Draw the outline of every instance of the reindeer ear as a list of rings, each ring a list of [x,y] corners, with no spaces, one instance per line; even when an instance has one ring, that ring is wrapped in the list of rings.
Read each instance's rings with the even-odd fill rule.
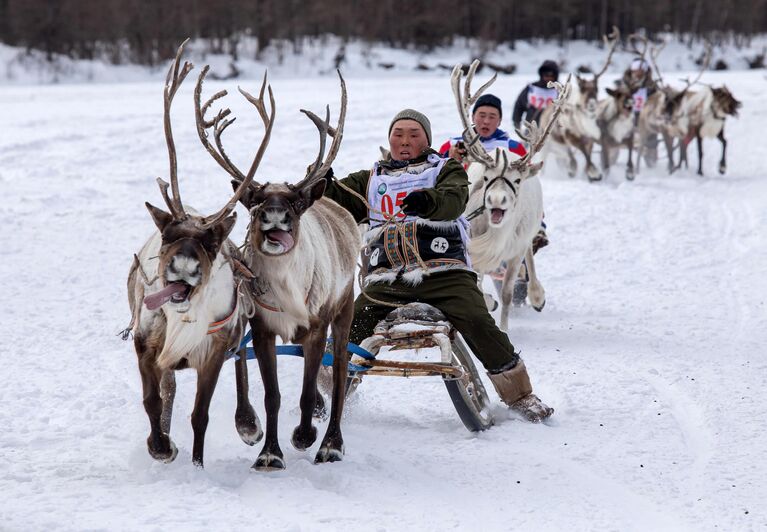
[[[233,212],[231,215],[225,218],[220,222],[214,226],[214,230],[219,243],[223,242],[227,238],[231,232],[236,222],[237,217],[237,213]]]
[[[173,216],[170,214],[154,206],[147,202],[144,203],[149,212],[152,217],[155,224],[161,233],[173,220]]]
[[[304,201],[304,207],[302,212],[311,207],[314,202],[321,198],[325,191],[325,187],[328,183],[323,179],[321,179],[309,187],[302,188],[301,195]]]
[[[542,168],[544,161],[537,162],[539,163],[529,165],[528,168],[528,173],[526,177],[529,178],[534,176],[538,174]]]
[[[262,202],[264,197],[261,194],[263,187],[256,187],[251,184],[246,189],[240,197],[239,202],[249,210],[254,206]],[[234,178],[231,182],[233,189],[236,192],[241,182],[235,179]]]
[[[249,186],[243,193],[240,197],[239,202],[243,204],[246,208],[250,209],[252,202],[252,190]],[[236,192],[242,182],[232,178],[231,183],[234,192]]]

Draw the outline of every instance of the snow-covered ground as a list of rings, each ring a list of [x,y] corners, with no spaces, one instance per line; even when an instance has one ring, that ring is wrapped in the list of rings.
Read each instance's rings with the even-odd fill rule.
[[[302,361],[284,356],[279,363],[283,402],[280,431],[287,471],[267,475],[250,470],[260,448],[244,446],[234,428],[233,363],[226,364],[212,404],[204,471],[191,464],[194,372],[180,372],[172,434],[180,454],[170,466],[152,461],[146,450],[147,423],[133,346],[115,336],[130,320],[124,284],[132,255],[155,228],[142,202],[163,205],[153,178],[167,175],[167,155],[162,128],[162,85],[157,82],[94,85],[8,86],[0,88],[0,192],[0,275],[2,279],[0,428],[0,530],[448,530],[762,530],[767,525],[764,451],[767,447],[766,387],[767,299],[767,147],[762,136],[767,115],[763,72],[705,74],[703,81],[727,84],[744,103],[741,119],[728,121],[729,167],[727,176],[717,175],[718,142],[706,141],[705,178],[686,170],[669,178],[659,167],[625,183],[620,167],[604,183],[588,184],[583,176],[571,181],[552,165],[542,180],[551,245],[540,253],[537,264],[548,302],[541,314],[526,308],[513,312],[510,338],[523,353],[537,393],[557,411],[549,424],[533,425],[509,418],[496,398],[497,426],[482,434],[467,433],[439,381],[368,378],[349,407],[343,426],[347,454],[340,464],[313,465],[314,451],[299,453],[288,444],[297,420]],[[407,105],[430,115],[436,143],[459,129],[447,76],[377,78],[348,76],[349,105],[344,144],[334,166],[336,175],[368,167],[377,155],[391,116]],[[258,179],[295,181],[316,154],[316,130],[298,109],[338,108],[338,81],[331,77],[276,79],[277,124]],[[229,182],[200,145],[194,128],[191,95],[194,72],[176,98],[174,123],[183,198],[203,212],[213,212],[230,196]],[[230,88],[228,103],[239,119],[227,132],[229,154],[244,167],[261,137],[259,119],[229,83],[209,82],[205,92]],[[509,125],[510,105],[528,76],[506,76],[492,90],[506,101],[504,127]],[[252,399],[263,421],[262,390],[255,364],[251,363]],[[246,213],[241,209],[235,240],[242,238]],[[241,85],[257,91],[258,81],[240,81]]]

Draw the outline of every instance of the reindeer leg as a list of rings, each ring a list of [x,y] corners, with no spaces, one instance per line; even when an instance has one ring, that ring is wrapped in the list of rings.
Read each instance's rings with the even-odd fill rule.
[[[304,357],[304,371],[302,393],[300,399],[300,407],[301,413],[299,425],[295,427],[291,440],[292,445],[299,451],[304,451],[315,442],[317,435],[317,429],[312,423],[315,409],[317,405],[317,379],[327,337],[328,322],[322,322],[311,331],[303,343]]]
[[[719,133],[717,137],[720,141],[722,145],[722,154],[721,159],[719,165],[719,173],[723,175],[726,171],[726,152],[727,142],[724,136],[724,125]]]
[[[628,150],[628,158],[626,174],[626,180],[633,181],[635,177],[634,167],[632,157],[633,157],[634,139],[633,131],[627,139],[626,143]],[[637,168],[639,164],[639,159],[637,157]]]
[[[565,146],[567,157],[568,155],[568,176],[573,179],[577,173],[577,161],[574,156],[569,146]]]
[[[195,401],[195,405],[192,413],[191,420],[194,436],[192,458],[195,465],[203,468],[204,440],[209,418],[209,409],[211,400],[216,387],[221,368],[224,361],[224,353],[219,353],[218,356],[212,358],[205,367],[198,369],[197,374],[197,391]]]
[[[161,430],[166,434],[170,434],[173,407],[176,389],[175,372],[172,370],[168,370],[163,373],[160,383],[160,394],[162,399],[163,405],[161,416]]]
[[[167,433],[163,431],[162,422],[162,416],[164,408],[160,384],[162,373],[155,364],[156,354],[156,348],[148,347],[146,339],[137,334],[134,338],[134,343],[138,357],[139,369],[142,382],[144,408],[150,421],[150,434],[147,440],[148,452],[154,459],[168,463],[175,459],[178,451]]]
[[[278,442],[278,417],[281,399],[277,374],[277,364],[275,346],[275,335],[264,331],[263,327],[257,319],[250,319],[251,330],[260,332],[254,334],[254,346],[264,387],[264,401],[266,413],[266,430],[264,446],[252,467],[260,471],[269,471],[285,469],[284,457]]]
[[[263,432],[260,421],[251,404],[248,397],[249,389],[247,362],[246,358],[247,354],[245,348],[238,352],[239,357],[235,362],[235,377],[236,383],[237,405],[235,415],[235,423],[237,431],[242,441],[251,446],[261,440],[263,436]]]
[[[673,143],[673,138],[665,130],[662,134],[665,146],[667,151],[668,157],[668,168],[669,174],[672,174],[676,168],[674,164]]]
[[[702,139],[699,128],[696,132],[696,138],[698,153],[699,164],[698,167],[698,175],[703,176],[702,168],[703,156],[703,150]]]
[[[528,295],[532,307],[539,312],[545,307],[545,292],[537,277],[533,256],[532,247],[529,246],[525,254],[525,264],[527,268],[529,279],[529,284]]]
[[[587,163],[586,172],[588,177],[590,181],[600,181],[603,177],[602,173],[599,171],[592,161],[592,155],[594,143],[593,141],[585,141],[583,144],[583,148],[582,152],[586,158]]]
[[[346,393],[346,385],[348,373],[348,356],[347,347],[354,308],[353,289],[350,285],[348,293],[340,311],[332,323],[331,330],[334,339],[333,346],[334,355],[333,366],[333,390],[330,420],[327,430],[315,459],[315,463],[333,462],[342,460],[344,449],[343,439],[341,429],[341,421]]]
[[[506,333],[508,329],[508,321],[509,309],[512,303],[514,283],[518,275],[521,264],[522,257],[516,257],[508,261],[507,270],[503,282],[501,298],[502,298],[502,304],[500,322],[500,329]]]
[[[583,155],[586,161],[586,172],[587,176],[590,181],[598,181],[602,179],[602,175],[592,162],[591,157],[593,143],[576,136],[568,134],[568,141],[578,149]]]
[[[610,157],[610,148],[608,145],[609,140],[608,140],[607,136],[603,134],[600,143],[602,147],[601,152],[601,166],[602,170],[605,175],[609,175],[610,165],[611,164]]]

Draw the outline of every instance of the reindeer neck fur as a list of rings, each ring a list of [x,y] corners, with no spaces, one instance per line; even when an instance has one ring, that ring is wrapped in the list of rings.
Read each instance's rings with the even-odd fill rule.
[[[148,310],[143,304],[144,295],[158,291],[162,288],[158,270],[159,260],[155,258],[159,253],[161,242],[161,235],[157,231],[144,246],[139,254],[139,263],[150,281],[155,280],[151,285],[146,285],[140,275],[136,278],[133,290],[134,298],[133,304],[138,313],[136,334],[157,336],[164,321],[164,343],[157,360],[158,366],[163,369],[176,367],[182,359],[186,358],[190,367],[199,369],[205,365],[209,356],[215,351],[212,347],[214,342],[231,343],[234,330],[241,320],[242,309],[238,307],[237,313],[219,334],[208,335],[209,324],[222,319],[231,313],[234,303],[233,298],[235,287],[235,281],[231,264],[222,252],[218,253],[213,263],[209,280],[190,297],[190,309],[183,313],[175,312],[169,303],[154,311]],[[221,249],[228,250],[235,248],[228,239]]]
[[[258,279],[259,292],[254,295],[260,304],[256,304],[256,311],[270,330],[286,341],[290,341],[299,327],[309,328],[311,316],[316,316],[327,303],[336,306],[353,281],[357,254],[360,247],[360,235],[352,216],[334,202],[326,198],[320,198],[301,217],[297,240],[290,252],[280,255],[268,255],[250,244],[246,246],[245,258],[249,266]]]
[[[625,116],[621,115],[615,98],[609,97],[598,103],[598,114],[600,121],[604,123],[608,135],[614,142],[621,143],[633,132],[634,124],[633,112]]]
[[[471,221],[471,239],[469,245],[469,252],[473,267],[479,271],[487,273],[495,270],[503,261],[522,256],[530,245],[539,228],[543,213],[542,190],[540,180],[535,176],[523,181],[519,187],[517,202],[514,209],[507,212],[505,223],[499,227],[490,226],[489,221],[490,214],[486,211]],[[482,204],[484,192],[482,187],[473,191],[469,201],[469,210]]]

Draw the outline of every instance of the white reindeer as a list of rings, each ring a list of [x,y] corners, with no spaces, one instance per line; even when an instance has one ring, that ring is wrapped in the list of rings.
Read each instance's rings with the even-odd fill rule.
[[[615,26],[611,35],[602,37],[609,49],[608,55],[601,70],[596,74],[590,71],[582,71],[575,73],[576,81],[574,89],[568,92],[562,112],[550,105],[546,107],[541,115],[539,123],[545,125],[551,122],[555,113],[561,117],[551,133],[551,142],[548,143],[544,160],[551,152],[563,167],[567,167],[569,177],[575,177],[577,170],[577,162],[572,151],[572,147],[581,152],[586,162],[585,172],[590,182],[602,180],[602,175],[592,161],[591,157],[594,144],[602,139],[602,132],[599,124],[600,112],[598,104],[598,85],[600,77],[606,72],[621,36]]]
[[[523,158],[509,161],[508,151],[500,148],[489,154],[483,148],[476,133],[472,127],[470,109],[485,89],[494,81],[495,76],[472,96],[470,85],[479,63],[475,60],[467,73],[463,93],[460,86],[462,71],[458,65],[452,72],[451,84],[464,129],[463,136],[471,162],[467,172],[473,185],[467,208],[468,217],[472,218],[469,252],[473,268],[481,273],[491,273],[505,260],[507,267],[501,290],[502,306],[500,328],[506,331],[514,284],[524,257],[530,280],[528,295],[532,306],[540,312],[545,304],[545,292],[537,277],[532,250],[532,242],[539,229],[543,213],[542,187],[537,176],[544,162],[531,164],[531,160],[541,149],[560,113],[569,88],[569,76],[565,85],[553,82],[548,86],[557,88],[559,95],[553,105],[558,111],[551,116],[545,131],[535,123],[526,123],[527,135],[521,135],[530,145],[529,151]]]

